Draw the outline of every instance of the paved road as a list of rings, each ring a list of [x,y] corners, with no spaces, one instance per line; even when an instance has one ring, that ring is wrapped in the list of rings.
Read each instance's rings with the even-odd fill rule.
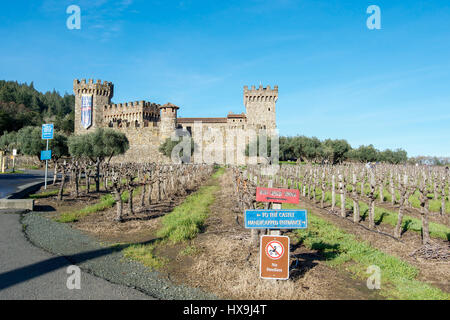
[[[25,170],[25,174],[10,174],[6,173],[4,174],[0,174],[0,198],[3,198],[10,194],[18,191],[19,187],[30,183],[39,182],[44,182],[45,171],[41,170]],[[48,178],[53,178],[53,172],[48,172]]]
[[[70,275],[66,273],[69,263],[65,258],[52,255],[32,245],[26,240],[22,231],[19,214],[12,214],[0,213],[0,300],[11,299],[106,299],[152,299],[152,298],[136,290],[120,285],[116,285],[81,271],[81,289],[68,290],[67,285],[67,280]]]

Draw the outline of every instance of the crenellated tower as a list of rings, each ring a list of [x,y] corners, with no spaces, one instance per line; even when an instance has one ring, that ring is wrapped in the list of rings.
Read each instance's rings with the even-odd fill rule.
[[[160,107],[160,135],[162,139],[168,138],[172,134],[176,127],[177,115],[177,111],[179,107],[171,103],[167,103],[161,106]]]
[[[248,86],[244,86],[244,104],[246,108],[247,124],[249,128],[260,129],[276,129],[276,102],[278,98],[278,87],[276,84],[272,90],[270,86],[264,88],[261,84],[257,90],[253,85],[249,91]]]
[[[113,92],[114,86],[111,82],[98,80],[94,83],[94,79],[89,79],[87,83],[85,78],[81,80],[75,79],[73,83],[73,89],[75,96],[75,134],[85,133],[104,126],[103,121],[104,117],[103,113],[105,105],[109,105],[113,96]]]

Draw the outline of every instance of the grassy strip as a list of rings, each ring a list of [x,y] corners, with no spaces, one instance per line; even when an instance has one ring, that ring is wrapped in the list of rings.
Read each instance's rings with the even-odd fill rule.
[[[64,213],[60,214],[58,218],[55,219],[55,221],[63,223],[68,223],[77,221],[86,215],[98,212],[103,211],[114,206],[116,202],[111,194],[108,194],[101,197],[100,202],[86,207],[80,210],[71,212]],[[128,202],[129,198],[129,194],[126,190],[121,197],[123,202]],[[141,187],[134,189],[133,194],[134,196],[139,194],[141,191]]]
[[[395,299],[417,299],[450,300],[450,294],[444,292],[439,289],[417,280],[416,279],[419,273],[418,269],[406,262],[394,256],[385,253],[373,247],[369,244],[365,242],[358,241],[354,235],[345,232],[333,224],[309,212],[308,215],[308,229],[296,231],[297,237],[306,247],[320,251],[325,259],[328,265],[342,268],[350,272],[356,277],[360,279],[367,279],[369,275],[365,272],[369,266],[374,265],[378,266],[381,270],[381,285],[380,294],[388,298]],[[298,206],[292,205],[285,205],[284,208],[298,208]]]
[[[114,198],[109,194],[102,197],[101,198],[100,202],[86,207],[80,210],[76,211],[63,213],[59,215],[59,217],[55,219],[55,221],[63,223],[77,222],[81,218],[89,214],[105,210],[114,206],[115,202]]]
[[[157,236],[161,238],[153,243],[145,245],[132,245],[123,250],[124,257],[135,260],[152,269],[161,269],[168,261],[165,259],[158,257],[154,254],[155,248],[160,244],[168,241],[174,244],[194,238],[200,231],[209,213],[209,209],[214,200],[214,194],[219,188],[218,181],[218,177],[224,173],[224,168],[219,168],[212,176],[212,184],[201,187],[198,191],[193,194],[188,196],[182,204],[176,207],[173,211],[162,218],[162,228],[157,232]],[[195,254],[196,248],[188,246],[179,253],[185,255]]]
[[[24,174],[25,172],[26,171],[18,170],[13,171],[15,172],[10,171],[0,172],[0,174]]]
[[[215,201],[214,193],[219,189],[218,178],[224,172],[224,168],[220,168],[212,176],[213,183],[207,186],[203,186],[195,193],[187,197],[185,201],[180,206],[176,207],[173,211],[162,218],[162,222],[163,228],[158,231],[157,235],[168,240],[173,243],[177,243],[194,238],[200,231],[209,213],[209,207]]]
[[[145,245],[137,244],[135,245],[131,245],[122,250],[123,256],[130,259],[135,260],[152,269],[159,269],[165,266],[168,261],[164,258],[158,257],[153,253],[156,247],[156,244],[147,244]]]
[[[59,190],[58,189],[54,189],[52,190],[48,190],[38,193],[29,195],[29,198],[34,199],[49,198],[47,197],[55,196],[58,194]]]

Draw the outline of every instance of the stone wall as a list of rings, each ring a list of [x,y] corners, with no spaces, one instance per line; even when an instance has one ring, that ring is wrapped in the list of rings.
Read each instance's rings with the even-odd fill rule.
[[[120,132],[124,133],[128,138],[130,145],[129,150],[124,155],[113,157],[112,162],[148,162],[169,163],[170,159],[158,151],[159,147],[162,142],[159,135],[159,131],[157,127],[123,127],[114,129]]]

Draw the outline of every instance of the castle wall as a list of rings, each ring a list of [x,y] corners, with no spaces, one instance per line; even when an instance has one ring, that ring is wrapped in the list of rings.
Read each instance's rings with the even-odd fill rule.
[[[95,84],[91,78],[88,82],[84,80],[74,80],[75,106],[75,135],[90,132],[100,127],[110,127],[126,135],[130,144],[130,148],[125,155],[114,157],[111,161],[118,162],[148,162],[171,163],[170,159],[158,151],[160,145],[169,138],[177,127],[188,129],[196,142],[201,141],[202,162],[223,164],[230,163],[246,164],[249,158],[245,156],[245,147],[249,142],[254,140],[259,129],[276,129],[275,106],[278,96],[278,89],[276,85],[273,90],[268,86],[264,89],[261,85],[257,90],[253,85],[250,90],[244,85],[244,102],[247,112],[240,114],[229,113],[226,118],[177,118],[178,107],[170,103],[161,106],[157,104],[143,101],[115,104],[111,104],[114,86],[111,82],[97,80]],[[81,125],[81,106],[83,93],[92,95],[92,125],[86,129]],[[203,125],[200,133],[195,121],[201,121]],[[199,161],[198,155],[194,155],[194,160]]]
[[[136,162],[134,163],[146,162],[169,163],[170,159],[159,152],[158,148],[162,142],[159,135],[159,131],[157,127],[140,127],[136,128],[131,126],[129,127],[124,127],[120,128],[114,127],[114,129],[125,134],[129,140],[130,146],[129,150],[123,155],[117,156],[112,158],[112,162]]]

